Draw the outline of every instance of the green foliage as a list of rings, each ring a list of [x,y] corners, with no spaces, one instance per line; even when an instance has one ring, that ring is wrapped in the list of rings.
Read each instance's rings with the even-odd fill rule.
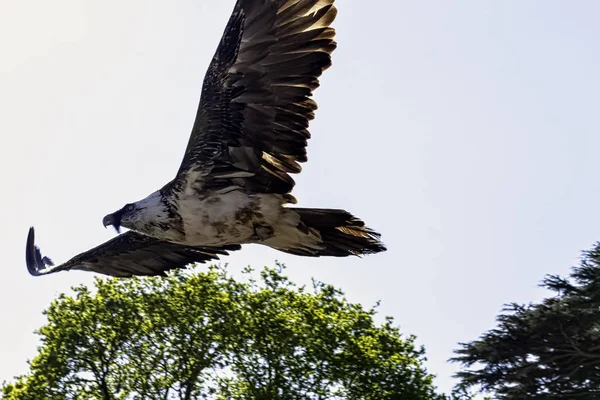
[[[569,280],[556,276],[547,276],[541,285],[554,292],[555,296],[544,299],[541,303],[528,305],[510,304],[498,318],[498,327],[484,334],[479,340],[462,344],[453,361],[462,363],[467,369],[457,374],[463,387],[480,387],[483,391],[492,392],[500,399],[526,399],[539,400],[562,399],[600,399],[600,243],[593,250],[585,252],[579,266],[573,269]]]
[[[409,400],[446,399],[435,394],[431,376],[423,368],[424,350],[415,346],[413,337],[403,337],[389,318],[380,327],[374,323],[375,309],[365,309],[346,300],[342,292],[329,285],[314,281],[312,290],[296,286],[284,276],[280,267],[262,271],[260,282],[233,280],[222,268],[214,267],[203,273],[176,272],[164,278],[126,279],[96,279],[94,292],[83,286],[75,287],[73,296],[60,295],[45,312],[49,322],[38,331],[42,341],[38,355],[31,361],[29,373],[4,386],[0,392],[5,399],[242,399],[255,400],[284,399],[404,399]]]

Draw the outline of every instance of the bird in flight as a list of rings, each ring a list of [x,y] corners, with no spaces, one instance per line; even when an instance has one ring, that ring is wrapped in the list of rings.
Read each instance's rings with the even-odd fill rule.
[[[336,47],[334,29],[330,26],[337,14],[333,0],[237,0],[218,47],[205,75],[197,114],[183,159],[174,179],[142,200],[126,204],[123,208],[104,217],[103,226],[113,226],[119,234],[124,226],[128,231],[57,266],[35,246],[34,229],[30,228],[26,245],[26,263],[30,274],[37,276],[68,270],[83,270],[119,277],[163,275],[169,270],[215,259],[248,243],[262,244],[287,253],[308,257],[361,255],[386,251],[378,233],[366,227],[362,221],[345,210],[292,207],[297,201],[291,194],[295,182],[290,175],[301,172],[300,163],[307,161],[308,126],[317,107],[311,93],[319,86],[319,77],[331,64],[331,54]]]

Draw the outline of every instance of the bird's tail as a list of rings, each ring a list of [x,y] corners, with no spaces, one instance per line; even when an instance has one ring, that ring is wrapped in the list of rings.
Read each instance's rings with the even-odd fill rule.
[[[311,248],[279,249],[289,253],[304,256],[329,256],[342,257],[352,255],[360,256],[366,254],[372,254],[385,251],[386,247],[380,240],[380,234],[366,227],[363,221],[355,217],[347,211],[331,209],[297,208],[288,208],[300,215],[300,223],[297,228],[307,234],[313,230],[319,233],[322,243],[322,248],[318,249]]]

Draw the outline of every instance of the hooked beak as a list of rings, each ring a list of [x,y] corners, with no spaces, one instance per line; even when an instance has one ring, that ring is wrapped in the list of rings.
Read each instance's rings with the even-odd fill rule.
[[[120,233],[120,216],[115,214],[118,214],[116,213],[112,214],[110,214],[105,216],[103,219],[103,224],[105,228],[111,225],[114,227],[117,233]]]

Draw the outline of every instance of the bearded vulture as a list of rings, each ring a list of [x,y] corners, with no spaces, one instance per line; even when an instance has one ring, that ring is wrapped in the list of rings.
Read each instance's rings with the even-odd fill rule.
[[[307,161],[308,126],[317,107],[311,93],[319,86],[319,77],[331,64],[331,54],[336,47],[334,29],[330,27],[337,13],[333,0],[238,0],[204,78],[198,110],[183,160],[174,179],[142,200],[128,204],[103,219],[103,226],[113,226],[119,234],[124,226],[128,231],[57,266],[47,257],[43,256],[35,244],[33,227],[29,232],[26,247],[26,262],[29,273],[35,276],[75,269],[122,277],[137,275],[164,275],[168,270],[215,259],[248,243],[262,244],[287,253],[309,257],[361,255],[386,251],[378,233],[366,227],[362,221],[344,210],[290,207],[297,202],[290,193],[295,185],[291,175],[301,171],[300,163]]]

